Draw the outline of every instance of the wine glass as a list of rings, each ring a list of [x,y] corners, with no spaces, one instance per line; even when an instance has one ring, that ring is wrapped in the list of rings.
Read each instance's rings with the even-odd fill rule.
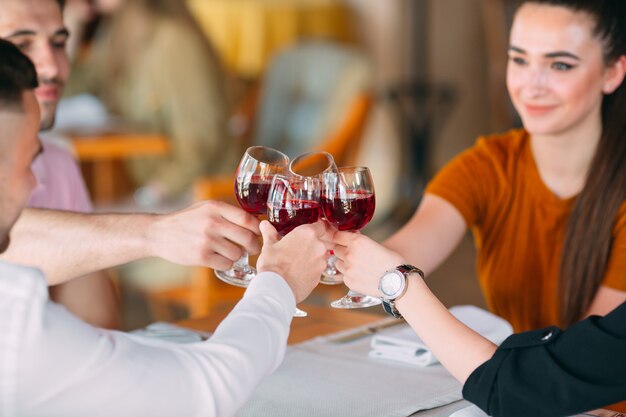
[[[320,212],[320,198],[321,182],[319,178],[315,177],[304,177],[291,174],[287,176],[279,175],[274,175],[267,202],[267,210],[268,220],[276,229],[280,236],[284,236],[300,225],[314,223],[319,220]],[[294,317],[306,317],[307,313],[297,308]]]
[[[312,151],[300,155],[293,159],[289,165],[289,171],[293,174],[311,178],[316,177],[322,179],[323,172],[337,172],[337,167],[333,157],[330,153],[323,151]],[[335,267],[336,258],[332,250],[328,252],[327,266],[322,273],[320,283],[328,285],[337,285],[343,283],[343,276]]]
[[[285,154],[272,148],[264,146],[254,146],[247,149],[241,160],[237,170],[235,182],[235,195],[241,207],[249,213],[258,216],[266,213],[266,204],[272,179],[275,174],[286,173],[288,169],[289,159]],[[244,254],[234,265],[231,269],[224,271],[214,271],[217,277],[230,284],[246,288],[250,281],[256,274],[255,268],[251,267],[248,262],[248,254],[244,249]]]
[[[325,172],[323,176],[322,195],[320,200],[322,211],[328,222],[341,231],[350,231],[355,232],[361,229],[372,219],[375,208],[375,195],[373,181],[369,169],[365,167],[342,167],[336,172]],[[331,303],[331,307],[348,309],[370,307],[381,303],[380,299],[355,292],[350,290],[347,295]]]

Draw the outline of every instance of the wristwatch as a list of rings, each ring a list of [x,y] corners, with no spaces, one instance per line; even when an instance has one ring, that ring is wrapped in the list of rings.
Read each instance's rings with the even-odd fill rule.
[[[399,265],[399,266],[392,270],[386,271],[379,281],[379,290],[381,294],[382,306],[387,313],[396,318],[402,318],[402,316],[395,306],[396,300],[403,296],[407,290],[408,284],[407,279],[411,274],[416,273],[420,275],[423,280],[425,274],[418,268],[411,265]]]

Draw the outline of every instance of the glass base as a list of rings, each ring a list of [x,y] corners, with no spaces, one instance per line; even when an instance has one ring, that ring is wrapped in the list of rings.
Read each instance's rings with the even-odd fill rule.
[[[339,275],[331,276],[322,275],[320,279],[320,283],[326,285],[338,285],[343,284],[343,277],[340,273]]]
[[[356,293],[350,292],[340,299],[330,303],[333,308],[344,309],[348,309],[365,308],[379,305],[383,302],[378,298]]]
[[[293,317],[307,317],[308,315],[308,313],[307,312],[302,310],[298,308],[296,308],[296,310],[293,315]]]
[[[232,268],[228,270],[224,271],[215,271],[215,275],[221,280],[229,284],[241,287],[247,287],[250,282],[256,275],[256,269],[250,266],[244,269],[240,268]]]

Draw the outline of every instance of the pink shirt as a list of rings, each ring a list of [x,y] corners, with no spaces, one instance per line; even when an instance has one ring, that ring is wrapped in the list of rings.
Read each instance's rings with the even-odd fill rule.
[[[93,208],[90,198],[77,162],[69,152],[52,142],[41,139],[44,151],[35,161],[32,168],[38,183],[33,191],[28,202],[28,207],[35,208],[41,208],[80,212],[92,212]]]

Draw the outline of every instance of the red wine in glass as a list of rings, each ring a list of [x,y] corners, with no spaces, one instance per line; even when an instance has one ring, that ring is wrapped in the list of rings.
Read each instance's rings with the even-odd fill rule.
[[[235,182],[235,195],[241,207],[250,214],[257,215],[261,215],[265,213],[272,178],[265,178],[261,176],[253,176],[248,182],[237,179]]]
[[[356,231],[361,229],[370,222],[373,216],[375,208],[375,196],[372,192],[356,190],[348,192],[347,195],[341,197],[337,196],[330,198],[324,194],[321,199],[321,205],[325,218],[340,231]]]
[[[313,201],[294,201],[293,205],[278,207],[268,207],[268,220],[276,229],[281,236],[284,236],[300,225],[314,223],[320,218],[320,206],[319,202]]]

